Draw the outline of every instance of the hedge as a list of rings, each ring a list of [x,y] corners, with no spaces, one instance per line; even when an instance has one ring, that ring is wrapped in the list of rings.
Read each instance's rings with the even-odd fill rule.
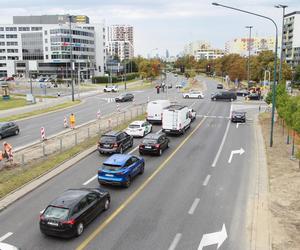
[[[100,83],[105,84],[110,83],[110,77],[108,76],[99,76],[97,77],[93,77],[92,80],[93,83]],[[128,73],[130,74],[126,74],[126,79],[127,81],[135,79],[139,77],[139,74],[137,73]],[[120,77],[114,76],[113,75],[111,79],[112,83],[115,83],[123,81],[123,78],[119,76]]]

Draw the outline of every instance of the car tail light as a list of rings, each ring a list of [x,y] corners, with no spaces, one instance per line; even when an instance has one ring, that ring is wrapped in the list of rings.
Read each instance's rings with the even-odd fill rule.
[[[160,144],[155,144],[154,146],[157,148],[161,147],[160,146]]]
[[[71,225],[74,225],[75,224],[75,220],[74,219],[70,219],[72,220],[64,221],[63,224]]]
[[[139,148],[143,148],[145,146],[141,144],[140,146],[139,144]]]
[[[40,214],[40,219],[42,222],[45,218],[43,214],[41,216]]]
[[[117,142],[116,144],[115,142],[113,145],[114,148],[117,148],[118,146]]]

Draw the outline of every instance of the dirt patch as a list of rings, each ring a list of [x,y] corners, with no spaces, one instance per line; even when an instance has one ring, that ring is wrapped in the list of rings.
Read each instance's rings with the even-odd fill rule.
[[[270,199],[269,207],[270,211],[272,249],[277,250],[300,250],[300,175],[299,164],[297,160],[291,160],[292,144],[286,144],[287,137],[286,128],[284,134],[281,123],[276,121],[274,128],[274,143],[272,148],[269,147],[270,125],[270,113],[260,115],[260,122],[262,127],[264,139],[266,145],[268,169],[269,173]]]

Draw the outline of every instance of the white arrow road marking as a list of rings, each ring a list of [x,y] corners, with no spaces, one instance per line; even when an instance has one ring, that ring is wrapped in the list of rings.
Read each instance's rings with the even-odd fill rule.
[[[235,150],[231,151],[230,157],[229,158],[228,163],[231,163],[232,159],[234,154],[240,154],[241,155],[246,152],[245,151],[243,148],[238,149],[240,150]]]
[[[9,232],[7,233],[1,237],[0,238],[0,242],[4,241],[6,239],[12,235],[14,234],[11,232]]]
[[[193,203],[191,207],[188,212],[188,214],[192,215],[196,209],[200,201],[200,199],[198,198],[196,198]]]
[[[216,232],[208,234],[204,234],[202,237],[201,241],[199,245],[198,250],[202,250],[204,247],[217,244],[217,249],[221,248],[220,247],[227,238],[228,237],[226,229],[225,224],[223,224],[222,229],[221,231]]]
[[[86,186],[87,185],[94,180],[97,179],[98,175],[95,175],[92,177],[82,184],[82,185]],[[137,150],[139,146],[136,147],[129,152],[128,154],[130,154]]]
[[[179,242],[182,236],[183,235],[179,233],[177,234],[176,235],[169,248],[167,249],[170,250],[175,250],[175,249]]]

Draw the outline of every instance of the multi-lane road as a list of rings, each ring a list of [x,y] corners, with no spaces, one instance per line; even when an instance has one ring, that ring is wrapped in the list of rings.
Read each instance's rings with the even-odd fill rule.
[[[57,176],[16,202],[0,213],[0,239],[7,243],[18,246],[22,249],[69,249],[138,250],[167,249],[171,250],[180,249],[186,250],[201,249],[217,249],[217,243],[223,249],[233,250],[238,249],[248,249],[249,243],[249,238],[247,234],[247,216],[249,212],[249,200],[253,193],[253,170],[256,163],[253,116],[257,109],[254,105],[244,104],[242,100],[235,102],[213,102],[209,100],[210,93],[216,91],[216,81],[205,79],[207,89],[205,98],[200,100],[189,100],[181,99],[180,103],[193,107],[197,112],[198,116],[191,128],[183,137],[170,137],[170,148],[160,157],[145,156],[145,171],[143,175],[136,178],[129,189],[116,187],[104,186],[111,193],[111,206],[109,210],[102,214],[86,228],[82,236],[68,240],[43,236],[39,230],[39,212],[44,209],[51,200],[68,188],[89,187],[99,187],[96,176],[98,168],[106,158],[95,152],[85,158],[61,174]],[[232,124],[228,118],[232,109],[242,109],[248,111],[248,122],[243,125]],[[129,152],[133,154],[138,154],[137,149],[140,139],[135,139],[133,148]],[[142,99],[149,94],[145,91],[138,97]],[[159,131],[161,127],[155,126],[153,131]],[[176,91],[172,90],[169,95],[177,95]]]

